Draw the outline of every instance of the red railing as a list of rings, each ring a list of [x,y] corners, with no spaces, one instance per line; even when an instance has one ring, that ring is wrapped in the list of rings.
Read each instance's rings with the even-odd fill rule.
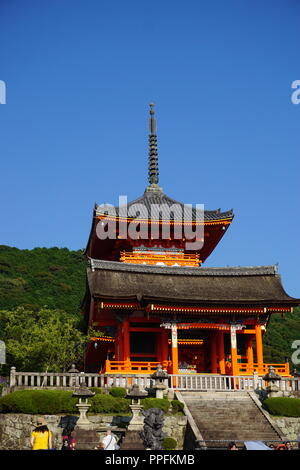
[[[106,360],[105,366],[105,370],[100,372],[114,374],[121,373],[132,374],[136,373],[143,374],[152,374],[156,369],[158,364],[161,364],[163,368],[169,372],[167,373],[172,373],[172,361],[153,362],[147,361],[114,361]],[[260,368],[257,363],[253,363],[253,365],[249,365],[246,363],[238,363],[238,376],[252,376],[255,371],[260,376],[267,374],[270,366],[273,366],[275,373],[279,374],[283,377],[291,377],[289,363],[281,364],[268,364],[264,363]],[[207,374],[205,371],[201,374]]]
[[[258,375],[263,375],[267,374],[270,366],[274,367],[274,372],[284,377],[289,377],[290,375],[290,368],[289,363],[279,364],[268,364],[264,363],[261,367],[256,362],[252,365],[248,365],[247,363],[238,363],[239,373],[239,375],[253,375],[254,371],[258,373]]]
[[[158,364],[162,365],[163,369],[169,369],[169,361],[162,361],[162,363],[158,362],[138,361],[112,361],[106,360],[105,367],[105,373],[118,373],[135,374],[133,373],[152,374],[156,369]]]

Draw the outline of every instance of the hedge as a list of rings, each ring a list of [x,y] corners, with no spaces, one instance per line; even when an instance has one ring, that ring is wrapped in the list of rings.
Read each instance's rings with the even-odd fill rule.
[[[52,390],[25,390],[21,391],[17,391],[6,395],[0,399],[0,413],[15,413],[38,414],[76,413],[79,411],[76,409],[77,398],[71,396],[73,392]]]
[[[120,413],[124,412],[126,413],[130,412],[130,401],[124,398],[114,397],[110,395],[102,394],[96,394],[90,401],[92,405],[90,409],[90,413]]]
[[[150,398],[146,398],[141,400],[141,403],[146,411],[147,409],[152,408],[157,408],[161,409],[165,412],[168,412],[170,406],[170,402],[166,399]]]
[[[73,414],[78,414],[78,410],[76,406],[78,399],[72,396],[72,392],[67,391],[49,390],[21,390],[6,395],[0,399],[0,413],[14,413],[37,414],[58,414],[62,413]],[[110,395],[96,393],[96,395],[90,399],[91,406],[90,413],[113,413],[130,412],[129,401],[123,398],[116,398]]]
[[[121,387],[113,387],[109,389],[109,394],[113,396],[114,397],[125,398],[125,397],[127,394],[127,392],[125,388]]]
[[[279,416],[294,417],[300,417],[300,398],[280,397],[267,398],[263,403],[263,406],[270,414]]]

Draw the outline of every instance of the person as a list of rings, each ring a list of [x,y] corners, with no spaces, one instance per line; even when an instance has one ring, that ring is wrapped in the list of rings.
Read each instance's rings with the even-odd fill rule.
[[[287,441],[285,442],[284,443],[286,447],[286,450],[292,450],[292,445],[290,441]]]
[[[230,441],[232,442],[229,442],[227,449],[228,450],[238,450],[238,449],[235,442],[234,441]]]
[[[62,437],[62,446],[61,450],[75,450],[75,440],[74,431],[71,429],[67,427],[63,430]]]
[[[52,434],[50,430],[49,430],[46,422],[44,418],[40,416],[37,420],[37,425],[31,434],[31,438],[30,442],[31,444],[32,450],[47,450],[52,449]]]
[[[108,429],[105,436],[102,440],[102,445],[103,450],[116,450],[117,442],[117,441],[115,437],[112,433],[110,429]]]
[[[280,444],[274,449],[277,450],[287,450],[286,445],[284,444]]]

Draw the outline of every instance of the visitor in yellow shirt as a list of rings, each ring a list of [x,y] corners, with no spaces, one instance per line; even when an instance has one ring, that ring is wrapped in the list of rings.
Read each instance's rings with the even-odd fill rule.
[[[31,441],[32,450],[47,450],[52,448],[52,434],[49,430],[47,426],[46,422],[44,418],[40,417],[37,421],[37,425],[33,432],[31,434]]]

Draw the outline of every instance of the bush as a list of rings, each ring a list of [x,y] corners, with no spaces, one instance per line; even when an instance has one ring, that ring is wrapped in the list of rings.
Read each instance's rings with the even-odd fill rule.
[[[294,417],[300,417],[300,398],[279,397],[267,398],[263,403],[263,406],[270,414],[279,416]]]
[[[47,414],[70,413],[77,412],[76,404],[78,400],[74,397],[72,397],[72,392],[52,390],[25,390],[21,391],[17,391],[6,395],[0,399],[0,413],[15,413],[38,414]]]
[[[170,403],[167,399],[150,398],[146,398],[141,400],[142,405],[143,405],[145,410],[149,409],[150,408],[157,408],[161,409],[165,412],[169,411]]]
[[[98,387],[89,387],[90,390],[96,394],[101,394],[101,393],[103,394],[104,392],[102,388]]]
[[[174,439],[170,437],[167,437],[163,439],[163,449],[166,450],[173,450],[175,449],[177,445],[177,441]]]
[[[184,408],[184,404],[178,400],[172,400],[171,403],[172,408],[174,412],[182,412]]]
[[[62,413],[73,414],[78,412],[76,405],[78,401],[77,397],[72,397],[72,392],[55,390],[25,390],[21,391],[17,391],[0,398],[0,413],[15,413],[38,414],[58,414]],[[90,409],[90,413],[126,413],[130,411],[129,405],[129,401],[123,398],[117,398],[109,395],[98,393],[102,389],[97,389],[96,395],[90,400],[91,405]]]
[[[126,413],[130,411],[129,405],[129,401],[123,398],[115,397],[110,395],[102,394],[96,394],[91,400],[92,405],[90,409],[90,413],[120,413],[124,412]]]
[[[111,388],[110,388],[109,392],[111,396],[116,397],[125,398],[125,397],[127,394],[127,392],[125,388],[121,387],[113,387]]]

